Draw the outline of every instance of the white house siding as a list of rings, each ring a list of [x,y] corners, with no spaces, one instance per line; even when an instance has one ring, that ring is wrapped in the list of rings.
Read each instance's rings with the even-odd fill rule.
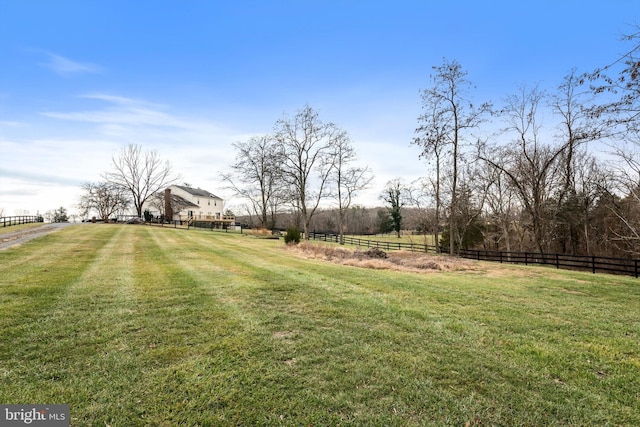
[[[222,199],[205,190],[174,185],[170,187],[172,193],[180,196],[197,206],[191,206],[178,213],[174,213],[174,218],[177,219],[184,217],[190,216],[196,219],[221,219],[224,211],[224,204]]]
[[[173,185],[169,187],[173,196],[178,196],[193,204],[178,212],[174,212],[173,220],[184,219],[188,217],[193,217],[194,219],[211,220],[217,220],[223,218],[224,206],[224,200],[205,190],[188,187]],[[146,203],[143,206],[143,210],[149,210],[152,215],[159,216],[160,212]]]

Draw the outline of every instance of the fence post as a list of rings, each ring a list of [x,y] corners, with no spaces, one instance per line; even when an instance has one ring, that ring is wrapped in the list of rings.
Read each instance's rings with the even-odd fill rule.
[[[559,269],[559,254],[556,253],[555,256],[556,264],[556,268]]]
[[[634,262],[634,272],[635,278],[638,278],[639,274],[639,263],[637,259],[635,259]]]
[[[595,274],[596,272],[595,260],[595,256],[592,256],[592,273]]]

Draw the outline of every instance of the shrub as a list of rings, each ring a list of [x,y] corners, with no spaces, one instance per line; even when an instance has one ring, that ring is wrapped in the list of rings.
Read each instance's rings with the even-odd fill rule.
[[[289,226],[291,227],[287,228],[286,233],[284,237],[285,243],[289,244],[290,243],[296,244],[300,243],[301,237],[301,233],[300,231],[297,227],[293,226]]]

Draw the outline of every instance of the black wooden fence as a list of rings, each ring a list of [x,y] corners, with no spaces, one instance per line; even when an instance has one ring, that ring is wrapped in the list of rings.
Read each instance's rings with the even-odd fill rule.
[[[534,253],[530,252],[509,252],[482,250],[460,250],[458,255],[465,258],[488,261],[529,265],[534,264],[550,266],[560,269],[564,269],[588,271],[595,273],[599,272],[629,275],[639,278],[640,272],[640,260],[636,259],[631,259],[582,255]],[[443,251],[448,251],[448,248],[443,248]]]
[[[636,278],[640,277],[640,260],[620,258],[592,256],[588,255],[553,254],[527,252],[509,252],[485,250],[459,250],[458,256],[474,260],[530,265],[535,264],[554,267],[558,269],[576,270],[617,274],[630,275]],[[436,254],[449,252],[448,248],[431,245],[411,243],[376,241],[345,236],[344,240],[346,244],[362,246],[369,248],[374,247],[384,250],[406,250],[414,252],[432,253]],[[329,242],[339,242],[339,236],[331,233],[325,233],[309,232],[309,238]]]
[[[348,236],[344,236],[344,240],[345,244],[367,247],[368,248],[378,248],[382,250],[404,250],[413,252],[432,253],[440,253],[438,246],[416,243],[395,242],[383,241],[379,241],[357,238]],[[309,235],[310,239],[318,240],[328,242],[339,242],[339,235],[331,233],[310,232]]]
[[[9,216],[7,217],[0,217],[0,224],[4,227],[8,227],[10,226],[30,223],[44,222],[43,216]]]

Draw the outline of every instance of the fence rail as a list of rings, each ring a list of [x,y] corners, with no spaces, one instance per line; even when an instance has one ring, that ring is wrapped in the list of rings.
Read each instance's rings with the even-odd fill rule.
[[[404,250],[413,252],[430,253],[436,254],[440,252],[439,248],[434,245],[412,243],[398,242],[378,241],[344,236],[344,241],[346,244],[366,247],[370,249],[374,247],[383,250]],[[310,239],[318,240],[328,242],[339,243],[339,235],[331,233],[310,232],[309,235]]]
[[[484,250],[459,250],[458,256],[474,260],[528,265],[535,264],[554,267],[558,269],[563,269],[589,271],[593,273],[601,272],[615,274],[630,275],[636,278],[640,277],[640,260],[620,258],[592,256],[588,255],[553,254],[527,252],[508,252]],[[448,248],[431,245],[396,242],[375,241],[345,236],[344,240],[346,244],[361,246],[369,248],[374,247],[384,250],[406,250],[414,252],[432,253],[437,254],[450,252]],[[309,232],[310,239],[331,242],[339,242],[339,235],[330,233]]]
[[[2,224],[2,227],[7,227],[15,225],[19,225],[23,224],[32,223],[44,222],[43,216],[9,216],[7,217],[0,217],[0,224]]]
[[[534,253],[530,252],[510,252],[479,250],[459,250],[459,256],[466,258],[479,260],[528,265],[533,264],[543,265],[555,267],[558,269],[564,269],[590,271],[594,273],[600,272],[630,275],[636,278],[640,277],[640,260],[636,259],[631,259],[582,255]],[[449,249],[443,248],[443,252]]]

